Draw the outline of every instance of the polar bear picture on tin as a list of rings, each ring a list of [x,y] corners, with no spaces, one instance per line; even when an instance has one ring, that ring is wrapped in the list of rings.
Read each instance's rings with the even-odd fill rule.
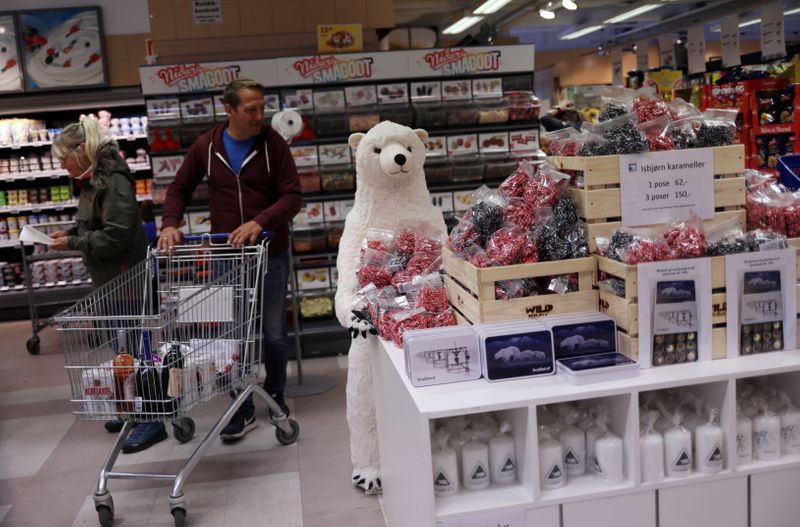
[[[554,372],[554,364],[552,343],[550,332],[546,330],[541,330],[517,334],[485,337],[485,358],[489,380],[501,380],[528,376],[549,374]]]

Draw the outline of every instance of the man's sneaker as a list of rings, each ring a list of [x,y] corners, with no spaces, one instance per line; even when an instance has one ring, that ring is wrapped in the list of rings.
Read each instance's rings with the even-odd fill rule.
[[[253,410],[240,407],[231,419],[227,426],[220,432],[220,438],[225,441],[230,441],[239,439],[255,428],[257,424]]]
[[[285,401],[282,393],[276,393],[271,395],[272,399],[275,401],[282,410],[284,414],[284,416],[288,418],[290,414],[290,410]],[[268,411],[270,419],[274,420],[275,416],[274,412],[268,406]]]
[[[168,436],[164,424],[160,422],[154,422],[152,423],[141,423],[136,425],[127,438],[122,448],[122,453],[135,453],[146,449],[158,442],[165,440]]]
[[[118,418],[114,420],[109,420],[104,423],[104,427],[107,432],[112,433],[119,433],[123,426],[124,422]]]

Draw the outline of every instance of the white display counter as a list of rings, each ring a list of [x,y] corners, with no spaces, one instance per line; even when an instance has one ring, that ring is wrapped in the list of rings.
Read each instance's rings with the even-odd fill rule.
[[[413,387],[406,376],[403,351],[385,340],[373,360],[385,511],[389,527],[483,527],[494,513],[520,519],[515,523],[504,522],[510,527],[576,527],[583,526],[688,527],[712,525],[770,527],[798,525],[797,500],[787,495],[782,500],[774,498],[777,493],[795,492],[800,478],[800,455],[785,456],[776,461],[737,466],[735,453],[736,425],[736,380],[766,375],[795,401],[800,401],[800,351],[791,351],[642,370],[637,378],[574,387],[556,376],[491,383],[480,380],[418,388]],[[707,475],[694,472],[686,478],[667,478],[655,484],[641,483],[639,453],[639,393],[686,386],[721,411],[721,422],[725,435],[725,465],[721,474]],[[611,410],[610,428],[623,439],[625,448],[625,480],[614,487],[603,486],[590,475],[569,479],[563,488],[543,491],[539,485],[537,408],[543,405],[587,399],[600,400]],[[481,491],[461,490],[455,497],[435,498],[433,489],[430,433],[431,421],[445,417],[490,412],[498,413],[511,422],[516,449],[518,481],[513,485],[493,486]],[[789,523],[774,523],[773,518],[783,518]]]

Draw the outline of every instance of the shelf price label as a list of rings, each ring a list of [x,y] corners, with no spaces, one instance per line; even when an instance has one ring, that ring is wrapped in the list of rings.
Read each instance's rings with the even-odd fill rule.
[[[686,217],[693,211],[704,219],[714,218],[714,178],[713,152],[709,149],[683,150],[678,158],[674,152],[659,152],[619,156],[621,196],[622,224],[627,227],[666,223]]]

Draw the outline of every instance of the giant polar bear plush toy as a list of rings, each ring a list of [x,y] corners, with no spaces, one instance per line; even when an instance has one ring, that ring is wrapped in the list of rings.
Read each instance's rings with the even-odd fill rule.
[[[426,185],[423,167],[426,151],[423,141],[427,139],[427,132],[385,121],[375,126],[365,134],[357,133],[350,136],[349,143],[355,150],[357,187],[352,210],[348,213],[338,252],[337,267],[339,280],[336,295],[336,316],[344,327],[363,329],[352,312],[354,294],[359,287],[356,272],[362,242],[369,227],[391,225],[404,220],[422,220],[439,229],[445,237],[446,229],[441,211],[433,205]],[[377,337],[367,332],[357,332],[349,350],[346,394],[353,484],[370,494],[381,492],[380,471],[371,357],[379,351]]]

